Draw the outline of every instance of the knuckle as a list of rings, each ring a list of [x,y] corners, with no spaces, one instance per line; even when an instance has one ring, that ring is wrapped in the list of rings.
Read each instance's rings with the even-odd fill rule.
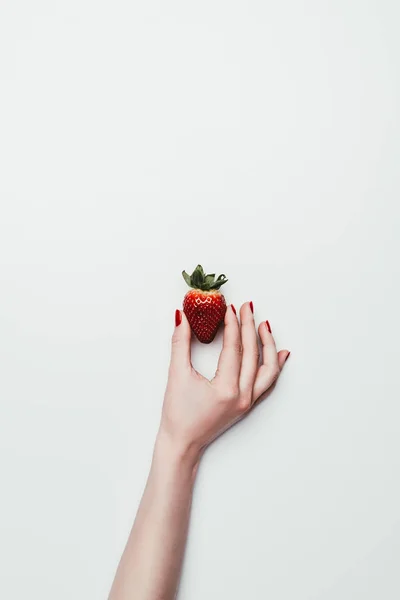
[[[241,356],[243,353],[243,349],[242,344],[238,341],[234,343],[233,348],[235,352],[236,353]]]
[[[179,342],[180,341],[178,336],[175,332],[172,336],[171,340],[171,344],[172,346],[176,346]]]
[[[223,398],[225,402],[230,403],[235,400],[236,400],[239,395],[239,391],[238,386],[234,385],[229,385],[231,386],[226,386],[224,390],[223,391]]]
[[[252,395],[250,394],[244,394],[240,399],[238,405],[238,409],[240,414],[242,414],[248,411],[251,407],[252,399]]]

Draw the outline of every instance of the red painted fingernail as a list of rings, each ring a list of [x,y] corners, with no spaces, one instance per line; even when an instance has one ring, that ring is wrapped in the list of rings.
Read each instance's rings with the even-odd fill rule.
[[[268,320],[266,320],[266,325],[268,329],[269,332],[272,333],[270,325]]]
[[[287,361],[291,353],[290,351],[289,351],[285,360],[285,363]]]
[[[252,311],[253,314],[254,312],[254,308],[253,303],[251,300],[249,303],[251,311]]]
[[[231,304],[232,311],[233,311],[236,316],[236,313],[237,315],[236,310],[233,304]]]
[[[176,309],[175,314],[175,323],[176,327],[180,325],[182,320],[181,310]]]

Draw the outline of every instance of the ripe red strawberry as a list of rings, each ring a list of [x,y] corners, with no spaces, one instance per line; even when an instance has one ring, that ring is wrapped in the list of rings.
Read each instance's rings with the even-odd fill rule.
[[[184,298],[183,305],[184,312],[194,333],[201,343],[208,343],[212,342],[221,323],[223,322],[226,310],[226,304],[225,299],[219,290],[222,285],[228,281],[224,274],[215,279],[215,274],[206,275],[201,265],[198,265],[190,276],[184,270],[182,274],[187,284],[193,289],[187,292]]]

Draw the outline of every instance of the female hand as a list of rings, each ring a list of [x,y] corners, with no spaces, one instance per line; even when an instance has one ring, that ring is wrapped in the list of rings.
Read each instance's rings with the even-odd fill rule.
[[[274,340],[268,322],[263,322],[257,327],[262,346],[262,363],[260,367],[257,333],[254,320],[252,303],[245,303],[240,310],[240,325],[233,305],[228,306],[225,317],[223,344],[215,377],[210,381],[197,372],[191,364],[191,332],[189,324],[184,313],[176,310],[176,325],[172,340],[172,348],[168,382],[164,402],[160,430],[161,435],[166,436],[183,451],[191,449],[198,456],[207,445],[252,409],[260,396],[268,390],[277,379],[290,353],[287,349],[277,352]]]

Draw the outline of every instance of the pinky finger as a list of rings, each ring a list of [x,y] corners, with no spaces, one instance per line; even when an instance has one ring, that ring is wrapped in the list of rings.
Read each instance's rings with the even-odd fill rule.
[[[267,392],[274,384],[278,378],[291,352],[287,350],[282,350],[277,353],[278,363],[278,369],[275,371],[268,370],[264,365],[261,366],[258,373],[253,390],[253,405],[258,404],[258,403],[265,392]]]
[[[278,362],[280,370],[282,370],[282,369],[290,355],[290,351],[286,350],[282,350],[278,352]]]
[[[274,384],[280,373],[290,353],[288,350],[282,350],[277,353],[275,342],[268,321],[259,325],[259,333],[263,348],[263,362],[257,374],[253,390],[253,404]]]

